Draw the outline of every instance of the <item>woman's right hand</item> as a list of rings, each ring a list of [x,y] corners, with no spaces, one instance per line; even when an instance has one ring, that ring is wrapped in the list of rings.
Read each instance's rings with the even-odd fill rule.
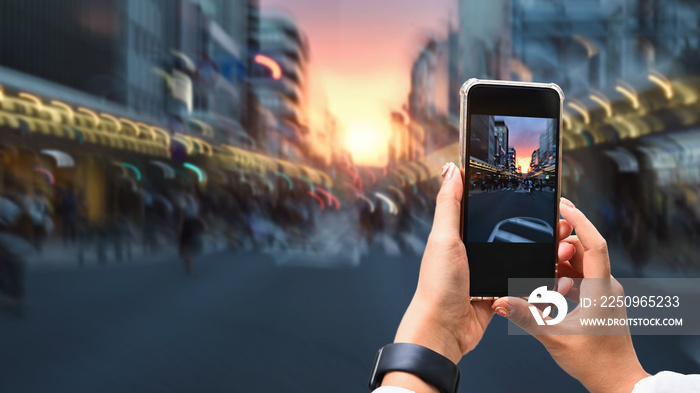
[[[520,298],[508,297],[494,301],[492,309],[508,310],[507,317],[540,341],[562,369],[578,380],[591,392],[631,392],[637,382],[649,375],[644,370],[638,360],[627,328],[620,334],[619,327],[615,335],[601,335],[581,334],[581,326],[578,319],[573,323],[570,318],[555,326],[538,326],[530,310],[528,301]],[[562,198],[560,210],[563,219],[559,229],[565,228],[559,247],[559,255],[570,255],[573,247],[573,256],[567,261],[559,261],[559,283],[557,291],[571,300],[577,300],[579,289],[582,296],[587,290],[590,295],[604,293],[618,295],[623,295],[622,286],[610,275],[610,264],[606,242],[589,220],[569,201]],[[594,311],[577,308],[569,316],[575,313],[579,316]],[[573,288],[574,280],[584,278],[581,288]],[[621,313],[626,318],[626,312],[622,309],[613,312]],[[572,229],[576,230],[576,235],[570,235]],[[585,279],[592,279],[587,285]],[[608,280],[594,280],[598,278]]]

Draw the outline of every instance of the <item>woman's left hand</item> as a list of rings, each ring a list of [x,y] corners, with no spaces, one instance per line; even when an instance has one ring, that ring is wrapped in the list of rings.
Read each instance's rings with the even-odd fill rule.
[[[443,184],[438,194],[433,225],[422,260],[417,289],[397,331],[395,342],[405,342],[417,344],[427,347],[458,363],[462,356],[474,348],[480,340],[494,312],[489,301],[469,302],[469,270],[465,246],[460,234],[461,201],[463,192],[462,177],[459,170],[452,162],[443,167]]]

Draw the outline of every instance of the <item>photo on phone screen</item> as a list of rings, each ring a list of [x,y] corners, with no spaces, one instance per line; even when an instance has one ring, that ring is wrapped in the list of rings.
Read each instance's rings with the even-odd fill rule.
[[[470,154],[467,184],[468,194],[468,216],[466,234],[468,243],[553,243],[557,219],[554,207],[557,196],[556,186],[557,119],[551,118],[473,114],[471,118],[470,143],[469,148]]]

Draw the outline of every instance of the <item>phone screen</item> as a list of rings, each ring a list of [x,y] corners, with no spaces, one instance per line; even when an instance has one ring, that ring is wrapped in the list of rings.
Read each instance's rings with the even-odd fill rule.
[[[482,113],[468,113],[468,164],[465,163],[465,189],[463,233],[469,259],[472,296],[505,296],[508,291],[508,278],[534,277],[539,278],[554,277],[556,252],[556,229],[558,220],[559,104],[557,98],[551,112],[542,109],[547,105],[542,102],[529,112],[522,105],[515,111],[495,101],[493,105],[480,108]]]

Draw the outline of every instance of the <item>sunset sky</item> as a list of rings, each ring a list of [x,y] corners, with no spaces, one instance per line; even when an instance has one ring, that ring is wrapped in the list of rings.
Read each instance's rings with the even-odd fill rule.
[[[499,116],[495,116],[494,119],[504,121],[509,131],[509,145],[515,147],[516,151],[516,159],[517,165],[520,165],[523,173],[528,172],[533,150],[539,149],[539,135],[546,132],[547,123],[548,119],[544,118],[509,117]]]
[[[310,115],[313,121],[325,107],[338,118],[347,148],[351,150],[357,164],[380,165],[385,164],[390,128],[390,110],[399,108],[406,102],[410,85],[410,68],[419,52],[421,46],[432,33],[441,39],[447,34],[449,14],[455,15],[456,4],[455,0],[359,0],[349,1],[327,0],[262,0],[261,5],[264,13],[282,11],[293,18],[308,37],[311,57],[309,94],[312,106]]]

